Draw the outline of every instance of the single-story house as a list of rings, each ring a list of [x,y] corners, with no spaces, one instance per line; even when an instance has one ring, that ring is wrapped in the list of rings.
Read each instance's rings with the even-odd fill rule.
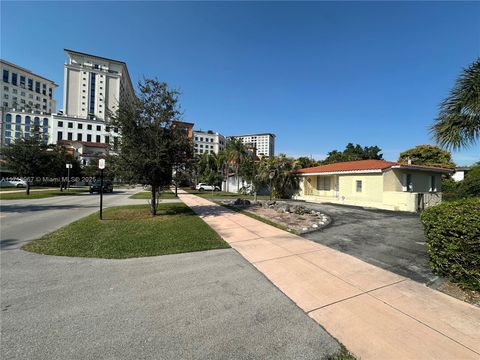
[[[326,202],[390,210],[415,212],[420,211],[427,207],[440,203],[442,198],[441,189],[441,183],[442,175],[450,174],[453,170],[445,168],[410,164],[403,164],[381,160],[362,160],[358,161],[343,162],[302,169],[295,172],[300,178],[298,191],[293,195],[294,199],[316,202]]]
[[[97,160],[97,162],[99,158],[105,158],[109,153],[108,149],[110,145],[103,143],[88,142],[82,141],[76,141],[64,140],[60,142],[65,148],[68,154],[72,155],[74,158],[79,160],[82,167],[90,165],[92,160]]]

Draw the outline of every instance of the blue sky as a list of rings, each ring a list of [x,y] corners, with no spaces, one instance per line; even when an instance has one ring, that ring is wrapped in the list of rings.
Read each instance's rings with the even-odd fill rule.
[[[387,160],[396,160],[399,152],[419,144],[432,143],[428,130],[437,113],[439,104],[447,95],[460,71],[480,55],[480,3],[421,2],[417,3],[368,2],[44,2],[7,2],[1,1],[1,57],[54,80],[60,85],[56,92],[58,108],[62,107],[64,47],[125,61],[134,82],[143,77],[157,77],[182,91],[181,103],[185,121],[195,122],[197,128],[215,130],[227,135],[270,131],[277,135],[276,150],[294,156],[306,155],[320,158],[333,149],[343,149],[348,142],[380,146]],[[480,145],[453,154],[457,164],[466,165],[480,160]]]

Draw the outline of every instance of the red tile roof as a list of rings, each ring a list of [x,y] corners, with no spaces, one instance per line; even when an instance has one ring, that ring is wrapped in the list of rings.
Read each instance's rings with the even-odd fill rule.
[[[86,147],[105,148],[107,148],[109,145],[105,143],[88,142],[84,141],[63,140],[62,140],[58,142],[62,144],[72,145],[74,143],[79,143],[85,146]]]
[[[324,165],[297,170],[296,173],[301,174],[316,173],[339,172],[349,172],[353,171],[357,172],[368,171],[368,172],[377,170],[382,171],[393,167],[397,167],[409,169],[430,170],[440,172],[449,172],[454,171],[451,169],[424,165],[404,164],[382,160],[361,160],[357,161],[342,162]]]

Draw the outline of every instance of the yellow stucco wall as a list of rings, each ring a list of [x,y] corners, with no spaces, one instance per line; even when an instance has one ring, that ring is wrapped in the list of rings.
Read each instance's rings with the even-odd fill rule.
[[[383,177],[381,173],[376,174],[369,174],[347,175],[339,175],[339,197],[342,201],[353,202],[359,202],[380,203],[382,202],[383,184]],[[362,181],[362,191],[357,193],[356,189],[356,181]]]
[[[299,190],[293,197],[297,199],[316,202],[327,202],[358,206],[400,211],[409,211],[413,212],[417,210],[419,193],[428,193],[431,189],[431,175],[435,176],[436,189],[437,193],[428,194],[423,194],[426,206],[431,206],[441,201],[441,194],[437,194],[441,191],[441,175],[435,173],[411,170],[393,169],[382,173],[366,174],[355,174],[331,175],[331,191],[322,191],[316,190],[317,180],[317,175],[302,177]],[[413,191],[410,192],[404,191],[405,174],[412,174]],[[362,192],[356,192],[356,180],[362,181]]]

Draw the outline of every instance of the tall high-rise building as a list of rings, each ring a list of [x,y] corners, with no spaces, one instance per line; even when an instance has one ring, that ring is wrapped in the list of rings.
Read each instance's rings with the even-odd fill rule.
[[[111,151],[115,152],[119,149],[120,135],[117,128],[109,126],[108,121],[109,114],[117,111],[120,103],[134,101],[135,94],[125,62],[102,57],[66,49],[67,60],[64,66],[64,110],[53,116],[49,142],[56,143],[63,141],[67,143],[78,142],[83,142],[90,146],[97,144],[106,144]],[[87,165],[89,161],[81,159],[83,164]]]
[[[115,112],[118,108],[119,102],[129,101],[133,100],[135,95],[128,71],[127,66],[125,62],[65,49],[68,58],[64,68],[64,114],[74,117],[86,118],[98,120],[106,120],[108,112]]]
[[[2,75],[0,90],[1,105],[0,110],[0,123],[1,135],[0,146],[7,145],[14,141],[23,137],[38,136],[47,142],[51,122],[51,118],[50,114],[56,111],[56,103],[54,95],[54,91],[57,86],[53,81],[22,67],[4,60],[0,60],[0,71]]]
[[[238,139],[242,141],[246,146],[250,148],[255,148],[257,157],[270,157],[274,156],[275,152],[275,134],[269,133],[263,133],[259,134],[239,135],[233,136],[229,136],[228,139]]]

